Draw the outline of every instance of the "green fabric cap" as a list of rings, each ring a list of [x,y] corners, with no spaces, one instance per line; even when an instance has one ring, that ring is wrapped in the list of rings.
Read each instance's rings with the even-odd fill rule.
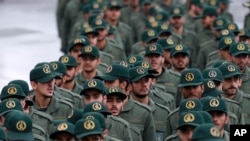
[[[212,117],[208,112],[204,111],[199,111],[201,114],[203,118],[205,124],[206,123],[215,124],[213,122],[213,118]]]
[[[66,67],[70,66],[68,67],[76,67],[77,66],[77,62],[75,58],[71,55],[62,55],[61,57],[60,55],[59,61],[62,62]]]
[[[218,60],[214,63],[213,68],[217,68],[222,64],[229,63],[229,61],[225,60],[219,60],[221,59]]]
[[[91,4],[90,2],[89,11],[92,13],[100,13],[101,12],[103,7],[102,3],[96,2],[92,2]]]
[[[100,125],[103,130],[107,128],[106,127],[105,117],[103,116],[104,115],[98,112],[86,112],[88,113],[83,113],[83,115],[82,119],[91,119],[89,120],[94,119],[98,120],[101,125]]]
[[[74,46],[78,45],[85,46],[90,44],[90,43],[89,39],[85,36],[79,36],[70,41],[68,49],[68,51],[71,51]]]
[[[191,139],[193,140],[200,141],[223,141],[225,140],[221,137],[220,130],[213,124],[209,124],[210,123],[206,124],[202,124],[198,126],[194,129],[193,134]]]
[[[55,139],[56,136],[60,133],[68,133],[72,135],[73,137],[74,135],[74,133],[75,125],[67,121],[61,121],[55,124],[57,125],[54,126],[54,130],[53,131],[50,135],[50,137],[49,135],[50,139]]]
[[[203,79],[209,79],[221,82],[223,82],[222,72],[217,68],[208,68],[204,69],[202,73],[203,77]]]
[[[190,0],[190,4],[192,4],[196,5],[200,7],[202,7],[202,6],[204,2],[203,0]]]
[[[182,44],[178,44],[174,46],[171,48],[171,57],[175,56],[176,54],[181,53],[185,54],[189,56],[190,54],[190,52],[187,46]]]
[[[95,78],[108,81],[112,81],[120,78],[127,80],[129,79],[129,73],[128,68],[125,67],[125,66],[118,64],[112,64],[111,66],[110,64],[106,70],[106,73],[104,75],[100,76],[96,76]]]
[[[184,112],[195,111],[201,111],[202,109],[202,104],[198,98],[186,98],[188,99],[183,99],[181,100],[179,109],[180,113]]]
[[[120,2],[121,1],[115,0],[109,0],[107,4],[107,7],[108,9],[113,8],[120,8],[118,9],[122,8],[122,6]]]
[[[213,28],[216,30],[221,30],[226,28],[226,24],[228,23],[227,19],[226,19],[223,17],[218,17],[214,20],[213,24]]]
[[[195,68],[192,68],[184,70],[181,74],[180,83],[179,82],[178,87],[193,86],[195,86],[203,84],[203,78],[200,70]]]
[[[149,70],[146,69],[142,67],[138,66],[134,67],[129,70],[129,73],[130,81],[134,82],[139,80],[144,77],[148,77],[152,78],[156,77],[150,73]]]
[[[172,30],[170,25],[166,23],[162,23],[159,27],[158,25],[157,32],[158,36],[165,34],[170,35],[172,35]]]
[[[102,81],[98,79],[94,79],[86,81],[83,85],[83,89],[80,94],[80,95],[84,95],[87,90],[93,89],[97,90],[103,94],[106,94],[106,89],[104,85],[103,81]]]
[[[92,24],[96,19],[102,19],[103,17],[100,13],[96,14],[92,13],[89,18],[88,21],[88,23],[89,25],[85,27],[91,27],[96,30],[96,28],[92,27],[91,23]]]
[[[152,29],[156,31],[157,31],[157,30],[161,24],[161,22],[159,21],[152,21],[152,22],[148,20],[145,22],[145,28],[148,29]]]
[[[0,141],[6,141],[6,134],[4,129],[2,128],[4,127],[0,127]]]
[[[201,15],[196,17],[197,18],[203,18],[210,15],[213,15],[217,17],[218,15],[216,8],[213,6],[204,6],[203,11]]]
[[[163,51],[164,53],[162,46],[159,44],[156,43],[146,46],[145,51],[145,55],[143,56],[147,56],[153,54],[163,55]]]
[[[231,31],[235,34],[238,34],[240,32],[239,29],[238,25],[235,23],[230,22],[226,24],[226,29],[230,30]]]
[[[108,35],[114,35],[114,34],[116,30],[116,28],[114,26],[108,25]]]
[[[91,24],[92,27],[96,29],[107,29],[108,27],[108,23],[102,18],[96,18],[96,20],[95,18]]]
[[[210,79],[205,79],[204,82],[204,87],[205,85],[204,91],[202,95],[202,97],[213,96],[211,97],[216,97],[220,96],[223,92],[217,89],[217,87],[215,85],[214,81]]]
[[[53,61],[49,63],[52,65],[52,66],[56,75],[59,76],[61,76],[67,74],[67,72],[65,71],[67,71],[66,67],[62,62],[58,61]]]
[[[43,83],[49,82],[50,81],[56,77],[56,75],[52,67],[49,63],[48,63],[44,64],[44,65],[33,68],[30,72],[30,81],[35,81]]]
[[[83,112],[83,110],[81,109],[74,108],[76,109],[73,109],[72,113],[67,119],[67,121],[75,125],[75,124],[78,120],[82,118]]]
[[[98,134],[102,135],[103,133],[103,128],[101,128],[100,122],[96,119],[82,119],[78,121],[77,120],[75,127],[75,135],[77,139],[81,139],[88,136],[92,135],[96,135]]]
[[[220,0],[206,0],[206,4],[210,6],[218,7],[220,3]]]
[[[248,30],[249,29],[247,29],[243,28],[245,29],[240,29],[239,32],[239,36],[242,37],[250,38],[250,34]]]
[[[98,58],[100,57],[100,52],[98,47],[90,45],[86,45],[88,46],[84,46],[81,50],[81,54],[78,56],[81,56],[90,55],[95,57]]]
[[[196,127],[204,123],[203,117],[199,111],[187,111],[189,112],[184,112],[180,114],[180,116],[177,129],[181,130],[184,127],[188,126],[192,126]]]
[[[169,13],[165,10],[159,10],[161,11],[157,11],[154,15],[154,16],[156,20],[157,21],[164,22],[168,21],[169,17]]]
[[[98,36],[99,33],[96,31],[97,30],[92,27],[88,26],[89,27],[82,28],[81,31],[81,35],[85,36],[89,34],[93,34],[97,36]]]
[[[139,54],[131,54],[133,55],[129,55],[126,60],[130,65],[132,65],[137,62],[139,61],[143,61],[144,59],[145,58],[141,55]]]
[[[0,100],[3,100],[7,98],[18,98],[25,99],[25,95],[22,89],[19,85],[15,84],[7,84],[9,85],[5,85],[2,89],[0,97]]]
[[[219,40],[224,37],[235,37],[234,33],[231,31],[227,29],[222,29],[224,30],[221,30],[217,38],[215,39],[218,40]]]
[[[182,17],[184,15],[184,11],[182,7],[178,6],[173,6],[170,11],[170,16],[173,17]]]
[[[249,54],[248,49],[248,47],[246,43],[242,42],[236,42],[238,43],[233,43],[230,47],[229,51],[232,56],[236,56],[242,54]]]
[[[225,102],[224,99],[217,97],[207,96],[209,97],[204,97],[202,101],[203,103],[203,110],[208,112],[211,111],[221,111],[227,113],[227,107]]]
[[[28,83],[24,80],[22,80],[16,79],[18,80],[13,80],[8,83],[9,84],[16,84],[20,86],[25,94],[26,95],[30,95],[28,94],[32,91],[30,91]]]
[[[158,39],[157,34],[157,32],[155,30],[151,29],[145,29],[141,35],[141,40],[146,43],[148,43],[153,40],[157,40]]]
[[[4,125],[7,129],[6,133],[7,137],[7,139],[12,140],[21,140],[30,141],[34,141],[34,139],[32,129],[32,121],[30,117],[25,113],[21,111],[16,110],[12,110],[14,111],[9,112],[6,116]]]
[[[93,102],[86,104],[83,110],[83,113],[94,112],[98,112],[102,114],[106,117],[107,115],[111,115],[111,114],[108,110],[105,104],[101,102]]]
[[[219,68],[222,73],[223,78],[229,78],[235,76],[239,76],[243,73],[241,73],[239,67],[236,65],[230,62],[222,64],[219,66]]]
[[[234,37],[226,36],[228,37],[224,37],[219,40],[219,42],[218,49],[221,50],[226,48],[230,49],[229,48],[233,43],[235,43],[235,41]]]
[[[13,98],[7,98],[9,99],[5,99],[1,101],[0,106],[0,116],[2,116],[13,110],[16,110],[23,111],[22,106],[20,100]]]
[[[81,4],[81,9],[83,13],[89,13],[90,11],[90,6],[92,5],[88,4]]]
[[[107,93],[107,97],[110,96],[118,96],[123,100],[127,98],[127,95],[123,93],[121,89],[118,87],[110,87],[109,89],[108,87]]]
[[[174,42],[172,38],[162,38],[158,40],[157,43],[161,45],[164,50],[171,50],[172,47],[174,47]]]

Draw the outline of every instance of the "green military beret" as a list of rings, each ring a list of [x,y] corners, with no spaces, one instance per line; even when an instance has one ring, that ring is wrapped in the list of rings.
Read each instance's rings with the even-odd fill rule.
[[[73,109],[72,113],[67,119],[67,121],[75,125],[75,124],[78,120],[82,118],[83,112],[83,110],[81,109],[74,108],[76,109]]]
[[[98,120],[102,129],[105,130],[106,128],[106,126],[105,117],[103,116],[104,115],[98,112],[86,112],[88,113],[83,113],[82,119],[87,119],[85,120],[90,119],[88,120],[94,119]]]
[[[232,56],[236,56],[242,54],[249,54],[248,49],[248,47],[246,43],[242,42],[236,42],[238,43],[234,43],[230,46],[229,51]]]
[[[96,29],[107,29],[108,27],[108,23],[102,18],[97,18],[93,20],[91,24],[92,27]]]
[[[207,16],[213,15],[217,17],[218,15],[218,11],[217,13],[216,7],[212,6],[204,6],[203,11],[201,15],[196,17],[197,18],[203,18]]]
[[[217,68],[207,68],[203,70],[202,74],[204,79],[210,79],[214,81],[224,82],[223,81],[222,72]]]
[[[198,6],[201,7],[203,6],[204,0],[190,0],[190,4],[193,4]]]
[[[223,78],[229,78],[235,76],[239,76],[243,73],[241,73],[239,67],[236,65],[230,62],[228,62],[223,64],[222,64],[218,67],[222,73]]]
[[[159,10],[161,11],[156,11],[156,14],[155,12],[154,16],[156,20],[156,21],[163,22],[164,22],[168,21],[169,17],[169,13],[165,10]]]
[[[240,32],[239,29],[238,25],[236,23],[230,22],[226,24],[226,29],[230,30],[231,31],[236,35]]]
[[[127,61],[123,60],[119,61],[114,61],[113,60],[112,65],[121,65],[127,68],[129,68],[130,67]]]
[[[224,99],[220,98],[221,97],[217,97],[207,96],[209,97],[204,97],[202,101],[203,103],[203,110],[208,112],[211,111],[221,111],[227,113],[227,107],[225,102]]]
[[[230,46],[234,43],[235,43],[235,41],[234,37],[228,36],[226,37],[224,37],[219,40],[219,42],[218,49],[221,50],[228,48],[228,50]]]
[[[117,0],[109,0],[107,3],[107,7],[108,9],[115,8],[121,9],[122,7],[121,3]]]
[[[2,89],[0,97],[0,100],[3,100],[7,98],[18,98],[25,99],[26,96],[25,95],[22,89],[19,85],[15,84],[7,84],[9,85],[5,85]]]
[[[100,56],[100,52],[98,47],[90,45],[86,45],[88,46],[84,46],[81,50],[81,54],[79,54],[79,58],[81,56],[89,55],[92,56],[96,58],[99,58]]]
[[[83,89],[80,94],[80,95],[84,95],[87,90],[93,89],[98,91],[102,93],[102,94],[106,94],[106,87],[104,85],[103,81],[102,81],[98,79],[94,79],[86,81],[83,85]]]
[[[86,104],[83,110],[83,113],[94,112],[98,112],[102,114],[106,117],[107,115],[111,115],[111,114],[108,110],[105,104],[101,102],[93,102]]]
[[[161,45],[164,50],[171,50],[172,47],[174,47],[174,42],[172,38],[162,38],[158,40],[157,43]]]
[[[209,123],[207,124],[202,124],[196,127],[193,132],[192,137],[191,139],[197,141],[224,141],[224,140],[221,136],[220,130],[213,124],[209,124]]]
[[[57,123],[54,128],[53,132],[49,135],[50,139],[53,139],[51,140],[55,139],[56,136],[60,133],[68,133],[73,136],[74,136],[74,133],[75,125],[67,121],[61,121]]]
[[[188,98],[186,99],[182,99],[180,103],[180,107],[179,110],[180,108],[180,113],[184,112],[195,111],[201,111],[202,109],[202,104],[198,98]]]
[[[14,110],[10,112],[7,115],[6,114],[4,126],[8,129],[6,131],[7,139],[12,140],[21,140],[30,141],[34,141],[34,139],[32,129],[32,121],[30,117],[25,113],[21,111],[15,110]]]
[[[67,70],[66,66],[61,62],[59,61],[53,61],[51,62],[50,63],[54,70],[56,76],[59,77],[63,75],[66,75],[68,73],[66,72]]]
[[[213,118],[212,117],[208,112],[204,111],[199,111],[201,114],[203,118],[205,124],[206,123],[215,124],[213,122]]]
[[[161,25],[160,21],[152,21],[152,22],[148,20],[146,20],[145,24],[145,28],[148,29],[152,29],[156,31],[157,31],[158,27]]]
[[[96,2],[91,2],[89,6],[89,11],[92,13],[99,13],[103,11],[102,7],[103,9],[103,7],[102,3]]]
[[[87,36],[89,34],[95,34],[93,35],[97,36],[100,34],[96,31],[97,30],[92,27],[88,26],[89,27],[85,27],[81,29],[81,33],[80,34],[84,36]]]
[[[227,19],[223,17],[218,17],[214,20],[213,24],[213,28],[216,30],[221,30],[226,28],[226,24],[228,23]]]
[[[147,77],[154,78],[155,76],[149,72],[149,70],[142,68],[144,67],[137,66],[135,67],[131,67],[133,68],[129,69],[129,73],[130,81],[133,82],[137,81],[144,77]]]
[[[81,4],[80,10],[81,9],[83,13],[89,13],[90,11],[90,6],[92,5],[88,4]]]
[[[162,46],[159,44],[156,43],[146,46],[145,51],[145,55],[143,56],[147,56],[153,54],[163,55],[163,51],[164,53]]]
[[[186,112],[180,113],[180,117],[178,123],[178,127],[176,128],[180,130],[187,126],[192,126],[196,127],[204,123],[203,117],[199,111],[190,111]]]
[[[204,79],[204,87],[205,85],[204,91],[202,95],[202,97],[213,96],[211,97],[216,97],[221,96],[221,95],[223,92],[217,89],[215,83],[214,84],[213,80],[209,79]]]
[[[20,86],[25,94],[26,95],[30,94],[31,90],[30,91],[28,83],[24,80],[16,79],[18,80],[13,80],[8,83],[9,84],[16,84]]]
[[[71,55],[66,55],[68,54],[60,56],[59,61],[63,63],[66,67],[77,67],[77,62],[75,58]]]
[[[75,47],[77,45],[85,46],[90,44],[90,43],[89,39],[85,36],[79,36],[70,41],[68,49],[68,51],[71,51],[73,47]]]
[[[20,100],[13,98],[7,98],[9,99],[5,99],[1,101],[0,106],[0,116],[2,116],[8,113],[13,110],[16,110],[23,111],[21,102],[20,101]]]
[[[171,53],[170,51],[171,55],[170,53],[171,57],[175,56],[175,55],[180,53],[184,54],[188,56],[190,55],[190,52],[187,46],[182,44],[178,44],[176,45],[171,48]]]
[[[123,100],[127,98],[127,95],[123,93],[121,89],[118,87],[111,87],[107,89],[107,97],[110,96],[118,96]]]
[[[245,29],[240,29],[239,32],[238,36],[239,35],[241,37],[243,37],[250,38],[250,34],[248,29],[244,28]]]
[[[50,64],[48,63],[46,63],[41,66],[36,67],[31,70],[30,73],[30,81],[35,81],[39,82],[44,83],[48,82],[55,78],[56,76],[54,72],[54,70]]]
[[[146,43],[148,43],[153,40],[156,40],[157,42],[158,37],[157,36],[157,32],[155,30],[151,29],[145,29],[141,35],[141,40]]]
[[[229,63],[229,61],[225,60],[218,60],[214,63],[213,68],[217,68],[222,64]]]
[[[150,64],[151,63],[146,60],[142,60],[144,61],[139,61],[134,64],[133,67],[142,67],[146,70],[151,74],[158,74],[158,72],[156,70],[152,69],[152,65]]]
[[[95,30],[97,29],[95,28],[91,25],[96,19],[102,19],[103,17],[103,15],[99,14],[94,14],[92,13],[89,18],[88,21],[89,25],[85,27],[91,27]]]
[[[180,84],[179,82],[178,87],[193,86],[195,86],[203,84],[203,77],[200,70],[195,68],[190,68],[185,70],[181,73]]]
[[[178,6],[173,6],[170,11],[170,16],[173,17],[182,17],[184,14],[184,9],[182,7]]]
[[[128,68],[125,67],[125,66],[118,64],[112,64],[111,66],[110,64],[106,70],[106,73],[104,75],[100,76],[96,76],[95,78],[103,80],[110,81],[115,80],[121,78],[127,80],[129,79],[129,73]]]
[[[133,55],[129,55],[126,60],[127,61],[129,65],[133,65],[135,63],[139,61],[143,61],[144,59],[144,57],[142,55],[138,54],[131,54]]]
[[[6,138],[6,134],[4,129],[2,128],[4,127],[0,127],[0,141],[6,141],[7,139]]]
[[[224,29],[220,31],[218,37],[216,37],[216,40],[219,40],[224,37],[235,37],[234,33],[231,31],[227,29]]]
[[[77,120],[75,127],[75,135],[77,139],[81,139],[91,135],[102,135],[103,133],[103,128],[101,128],[100,122],[96,119],[82,119],[78,121]]]
[[[220,0],[206,0],[206,4],[210,6],[218,7],[220,3]]]
[[[168,35],[172,35],[172,32],[171,25],[170,25],[166,23],[161,23],[158,27],[156,31],[157,31],[157,34],[158,36],[166,34]]]

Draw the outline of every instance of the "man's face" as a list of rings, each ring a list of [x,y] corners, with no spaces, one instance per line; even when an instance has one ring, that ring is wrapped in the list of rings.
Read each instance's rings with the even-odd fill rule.
[[[96,29],[99,34],[97,37],[97,41],[103,41],[108,34],[108,30],[103,28],[99,28],[101,29]]]
[[[116,21],[119,20],[121,14],[120,9],[121,8],[112,7],[108,9],[107,8],[106,14],[107,18],[112,21]]]
[[[209,28],[212,24],[214,19],[210,16],[206,16],[202,18],[202,23],[204,28]]]
[[[181,128],[182,129],[177,130],[177,132],[181,141],[191,141],[192,136],[194,128],[196,127],[193,126],[185,126]]]
[[[110,113],[111,111],[112,115],[116,116],[120,116],[119,115],[122,110],[123,104],[123,100],[118,96],[113,95],[111,96],[107,96],[107,99],[106,106]]]
[[[211,111],[209,112],[213,119],[214,124],[221,130],[222,129],[224,129],[225,125],[229,122],[229,118],[227,114],[226,113],[222,111],[218,111],[214,110],[215,111]]]
[[[235,95],[239,86],[240,86],[240,77],[238,76],[234,76],[229,78],[224,78],[224,82],[222,88],[222,89],[226,94],[231,95]]]
[[[77,45],[75,46],[70,50],[69,54],[73,56],[77,61],[77,64],[81,64],[81,60],[80,57],[78,57],[81,53],[82,46],[81,45]]]
[[[232,56],[232,62],[237,65],[240,69],[242,71],[244,71],[246,67],[248,59],[248,55],[246,54],[238,54],[240,55]]]
[[[75,140],[74,136],[69,133],[65,132],[60,132],[60,134],[59,132],[53,140],[58,141],[75,141]]]
[[[174,67],[176,70],[180,70],[180,71],[185,69],[187,66],[189,62],[189,59],[187,55],[183,53],[179,53],[175,55],[170,59],[172,59],[172,63]]]
[[[51,98],[53,95],[55,84],[55,79],[53,79],[49,81],[44,83],[36,82],[32,81],[31,83],[32,87],[36,92],[36,94],[37,94],[44,97],[49,98]]]
[[[243,42],[247,44],[249,44],[250,42],[250,38],[242,36],[239,36],[239,42]]]
[[[229,52],[229,48],[227,48],[219,50],[219,54],[221,58],[222,59],[226,60],[231,61],[232,58]]]
[[[148,77],[144,77],[139,80],[134,82],[132,82],[132,93],[136,96],[140,97],[144,97],[147,96],[150,90],[151,83],[151,79]]]
[[[56,77],[55,80],[55,84],[57,87],[61,87],[64,82],[63,76],[59,76],[61,77]]]
[[[200,99],[204,90],[204,85],[196,85],[192,86],[187,86],[180,88],[180,90],[185,99],[192,98],[196,98]]]
[[[66,75],[63,76],[66,84],[67,83],[74,81],[75,74],[76,72],[76,68],[75,67],[67,66]]]
[[[194,11],[196,15],[201,15],[202,13],[202,7],[198,6],[195,6],[195,10]]]
[[[162,55],[156,54],[150,54],[146,56],[145,57],[147,61],[149,61],[152,67],[152,69],[157,70],[163,69],[162,68],[164,60],[164,57]]]
[[[97,58],[93,56],[89,55],[83,55],[85,56],[81,56],[83,68],[82,68],[84,72],[91,72],[95,70],[96,70],[96,69],[100,63],[100,58]]]
[[[86,35],[89,40],[91,45],[94,46],[96,46],[97,42],[97,36],[94,34],[88,34]]]
[[[78,140],[79,141],[103,141],[103,139],[102,135],[90,135],[88,136]]]
[[[170,23],[174,28],[178,29],[183,26],[184,22],[184,17],[178,16],[170,18]]]
[[[172,62],[170,56],[170,50],[164,50],[164,60],[165,64],[172,64]]]
[[[104,102],[104,97],[103,93],[100,92],[100,91],[93,89],[89,89],[91,90],[87,90],[83,95],[84,103],[85,105],[92,102]]]

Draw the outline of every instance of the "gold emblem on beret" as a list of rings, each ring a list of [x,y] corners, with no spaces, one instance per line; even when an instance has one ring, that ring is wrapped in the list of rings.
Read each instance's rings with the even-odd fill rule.
[[[219,105],[219,101],[216,99],[211,99],[209,103],[210,106],[213,107],[218,107]]]
[[[85,33],[93,32],[93,29],[91,27],[87,27],[85,30]]]
[[[112,66],[111,65],[107,67],[106,72],[106,73],[110,73],[112,70]]]
[[[112,1],[111,4],[113,6],[115,6],[119,4],[115,1]]]
[[[156,17],[158,20],[162,20],[163,17],[162,14],[157,14]]]
[[[96,119],[91,115],[90,115],[85,118],[91,120],[92,119]]]
[[[90,46],[86,46],[84,49],[84,51],[88,53],[92,52],[92,47]]]
[[[150,23],[155,21],[155,18],[151,16],[151,17],[148,18],[148,20]]]
[[[112,93],[120,91],[116,88],[109,88],[109,93]]]
[[[67,56],[63,56],[61,59],[61,62],[64,63],[68,63],[69,62],[69,58]]]
[[[150,65],[149,64],[148,62],[142,62],[142,65],[141,66],[146,69],[148,69]]]
[[[235,30],[235,28],[236,28],[234,24],[229,24],[228,27],[229,30]]]
[[[244,44],[238,44],[237,47],[237,49],[241,51],[244,50],[245,50],[245,48]]]
[[[97,25],[101,25],[102,23],[102,19],[97,19],[95,23]]]
[[[210,5],[215,6],[216,4],[216,0],[210,0]]]
[[[137,73],[140,74],[144,74],[145,72],[144,68],[140,67],[138,68],[137,69]]]
[[[173,45],[174,44],[172,39],[168,39],[166,40],[169,45]]]
[[[151,45],[149,48],[150,51],[156,51],[157,48],[156,45]]]
[[[221,35],[225,35],[223,36],[229,35],[229,30],[225,29],[221,31]]]
[[[25,130],[27,126],[25,122],[21,120],[20,122],[19,120],[16,124],[16,129],[19,131],[24,131]]]
[[[208,81],[207,84],[208,87],[211,88],[215,88],[215,85],[213,81]]]
[[[137,60],[135,56],[133,56],[129,58],[129,63],[133,64],[133,63],[137,62],[135,61]]]
[[[224,42],[227,46],[228,45],[232,44],[232,39],[228,37],[227,36],[224,40]]]
[[[183,50],[183,46],[181,45],[176,45],[175,50],[179,51]]]
[[[51,64],[54,70],[57,70],[58,69],[58,65],[55,63],[53,63]]]
[[[233,65],[229,65],[228,67],[228,71],[232,72],[235,71],[235,67]]]
[[[210,70],[208,74],[209,77],[213,78],[217,76],[217,72],[213,70]]]
[[[121,61],[120,64],[121,65],[127,68],[128,67],[128,63],[125,61]]]
[[[153,27],[157,27],[158,26],[158,22],[156,21],[155,21],[151,23],[152,28]]]
[[[180,13],[180,9],[179,8],[175,8],[173,11],[174,14],[179,14]]]
[[[8,102],[7,100],[6,107],[9,108],[14,108],[16,105],[15,101],[11,100],[9,100]]]
[[[167,30],[169,28],[168,24],[165,23],[161,25],[161,29],[163,30]]]
[[[96,110],[101,110],[102,109],[102,105],[99,103],[94,103],[92,106],[93,110],[98,111]]]
[[[43,70],[43,72],[47,74],[51,73],[51,71],[49,65],[44,65]]]
[[[86,120],[84,123],[84,127],[83,125],[84,129],[89,130],[91,130],[95,128],[95,123],[91,120]]]
[[[195,106],[195,102],[190,100],[186,102],[186,108],[189,109],[193,109]]]
[[[94,80],[90,80],[88,83],[88,87],[95,87],[97,84],[98,83]]]
[[[74,44],[82,43],[82,39],[75,39],[74,42]]]
[[[11,94],[16,94],[17,92],[17,88],[13,86],[11,87],[9,87],[7,91],[9,93],[7,94],[13,95]]]
[[[220,132],[218,128],[214,127],[213,126],[210,130],[211,135],[215,137],[220,137]]]
[[[184,122],[188,123],[189,122],[193,122],[195,120],[195,116],[193,114],[189,113],[185,115],[184,118]]]
[[[223,21],[222,20],[218,20],[217,22],[216,20],[216,24],[220,26],[223,25]]]
[[[152,30],[150,30],[146,33],[148,33],[148,37],[149,35],[150,37],[155,35],[155,32]]]
[[[62,123],[58,125],[57,128],[58,131],[63,131],[67,129],[68,127],[69,126],[65,123]]]
[[[94,3],[93,6],[94,9],[98,9],[100,7],[98,3]]]
[[[187,73],[185,77],[186,81],[193,81],[194,79],[194,74],[192,73]]]

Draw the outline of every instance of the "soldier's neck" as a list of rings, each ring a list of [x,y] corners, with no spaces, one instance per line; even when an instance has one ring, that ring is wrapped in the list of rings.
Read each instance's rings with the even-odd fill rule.
[[[147,105],[149,104],[149,100],[148,96],[143,97],[139,97],[133,94],[132,95],[132,96],[134,100]]]
[[[94,71],[88,72],[82,71],[83,76],[86,80],[90,80],[94,78],[97,74],[96,68]]]
[[[72,90],[73,89],[75,84],[74,79],[73,80],[65,82],[62,84],[62,88],[64,88],[68,90]]]
[[[39,94],[35,94],[35,99],[34,100],[36,104],[39,108],[47,108],[51,100],[51,97],[46,97]]]
[[[120,21],[116,20],[113,20],[106,18],[108,19],[106,19],[109,24],[113,26],[118,26],[118,22]]]
[[[174,33],[179,34],[177,35],[182,35],[183,33],[184,28],[185,27],[181,26],[177,28],[172,28]]]
[[[104,49],[107,42],[107,39],[105,37],[104,40],[98,40],[97,45],[96,46],[101,50],[103,50]]]

